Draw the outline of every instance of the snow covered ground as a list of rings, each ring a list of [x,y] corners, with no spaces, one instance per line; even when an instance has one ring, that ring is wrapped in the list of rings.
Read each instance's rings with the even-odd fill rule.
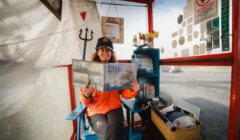
[[[201,140],[215,139],[222,140],[226,140],[228,135],[228,121],[229,113],[230,95],[231,73],[231,67],[181,67],[182,72],[176,73],[167,73],[162,72],[160,75],[160,95],[166,98],[166,96],[170,102],[171,98],[176,99],[182,99],[201,108],[200,115],[200,121],[202,125],[201,132]]]

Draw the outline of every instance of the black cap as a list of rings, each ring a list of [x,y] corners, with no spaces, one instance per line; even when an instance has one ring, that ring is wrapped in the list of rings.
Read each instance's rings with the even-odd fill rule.
[[[107,48],[113,51],[113,44],[111,40],[106,37],[101,37],[103,38],[99,38],[95,49],[97,50],[101,48]]]

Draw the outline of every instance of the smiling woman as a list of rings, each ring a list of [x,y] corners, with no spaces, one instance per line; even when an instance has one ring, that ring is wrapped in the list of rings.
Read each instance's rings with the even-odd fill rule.
[[[108,59],[109,61],[112,55],[112,51],[110,49],[106,48],[102,48],[98,50],[97,54],[99,57],[101,62],[107,63],[108,61]]]
[[[95,49],[96,51],[92,56],[91,60],[94,61],[98,62],[102,62],[106,63],[108,62],[113,63],[117,62],[115,55],[115,52],[113,50],[113,45],[111,40],[105,37],[101,37],[103,38],[99,38]]]
[[[90,79],[85,85],[81,87],[80,92],[80,101],[86,105],[86,115],[90,125],[95,133],[102,139],[105,140],[111,139],[118,140],[123,140],[123,128],[124,130],[123,121],[123,113],[121,104],[120,95],[124,98],[128,99],[136,96],[138,91],[140,90],[140,85],[136,82],[132,82],[132,87],[129,89],[118,90],[106,91],[104,92],[96,89],[96,87],[90,87],[88,86]],[[96,51],[92,57],[92,61],[103,63],[115,63],[116,61],[113,49],[113,45],[111,40],[107,37],[99,38],[95,49]]]

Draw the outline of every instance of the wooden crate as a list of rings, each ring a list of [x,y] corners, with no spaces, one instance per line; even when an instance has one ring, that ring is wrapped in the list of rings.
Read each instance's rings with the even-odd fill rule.
[[[157,127],[164,137],[168,140],[199,140],[200,138],[200,128],[201,126],[199,122],[195,127],[189,128],[177,128],[177,130],[173,132],[168,128],[163,120],[152,110],[151,111],[151,118],[156,127]]]

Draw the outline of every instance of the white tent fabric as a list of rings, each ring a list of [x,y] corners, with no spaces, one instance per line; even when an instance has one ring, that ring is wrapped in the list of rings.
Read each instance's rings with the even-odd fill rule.
[[[70,102],[68,86],[68,81],[67,68],[61,67],[46,69],[42,70],[40,75],[38,79],[38,75],[39,71],[35,71],[34,69],[26,69],[24,65],[19,63],[15,63],[13,68],[21,69],[20,71],[27,70],[19,74],[19,71],[16,72],[15,73],[11,72],[11,76],[22,75],[15,79],[11,80],[12,87],[5,83],[5,86],[1,75],[0,84],[4,87],[9,89],[4,94],[0,94],[1,117],[0,122],[0,140],[18,140],[20,139],[25,140],[43,140],[47,139],[52,140],[64,140],[69,139],[73,131],[72,122],[65,120],[65,117],[71,112],[70,107]],[[10,75],[7,74],[2,77],[7,79]]]
[[[99,14],[95,3],[88,0],[72,1],[74,0],[63,0],[62,7],[62,20],[60,21],[38,0],[2,0],[0,3],[0,139],[58,139],[66,139],[70,137],[72,121],[66,121],[65,118],[70,112],[70,103],[66,68],[53,68],[54,66],[67,65],[72,63],[72,59],[82,59],[84,41],[79,39],[79,29],[83,30],[83,37],[85,37],[85,29],[89,28],[88,38],[90,38],[90,31],[94,32],[92,41],[87,42],[86,59],[89,60],[89,56],[94,51],[97,40],[102,34]],[[85,21],[80,17],[80,12],[87,12]],[[53,123],[51,127],[46,127],[49,122]]]
[[[92,40],[87,43],[87,53],[93,53],[97,38],[102,35],[101,30],[100,19],[95,2],[85,1],[63,1],[62,10],[62,20],[60,21],[38,0],[10,0],[8,1],[1,1],[0,6],[0,33],[1,31],[0,40],[0,60],[13,60],[19,62],[31,62],[35,67],[42,68],[56,66],[60,65],[71,64],[72,58],[82,59],[83,45],[84,41],[79,39],[79,30],[83,28],[83,36],[85,36],[85,29],[87,28],[90,30],[88,34],[90,39],[90,31],[94,31],[94,36]],[[85,11],[87,12],[86,19],[85,21],[81,18],[80,13]]]
[[[0,89],[2,98],[1,99],[1,104],[10,94],[16,96],[16,91],[18,91],[18,95],[22,96],[35,84],[34,80],[37,80],[36,75],[40,73],[36,68],[43,68],[71,64],[72,59],[82,59],[83,45],[83,41],[79,39],[79,29],[83,28],[83,34],[86,28],[94,32],[94,36],[92,40],[87,43],[87,48],[86,59],[93,52],[97,38],[101,36],[101,27],[99,14],[95,3],[87,1],[76,2],[72,1],[63,1],[62,16],[62,21],[60,21],[38,0],[26,1],[28,0],[15,0],[10,1],[1,1],[0,10],[0,41],[1,45],[0,50],[0,60],[6,60],[12,62],[7,64],[5,63],[1,65],[1,84]],[[21,76],[28,71],[31,75],[26,78],[33,81],[29,83]],[[79,12],[86,11],[87,14],[85,22],[81,17]],[[21,87],[27,87],[21,92],[16,89]],[[4,110],[8,103],[5,103],[5,105],[0,107],[0,109]],[[8,114],[5,109],[3,114]],[[19,84],[15,82],[19,80]]]

